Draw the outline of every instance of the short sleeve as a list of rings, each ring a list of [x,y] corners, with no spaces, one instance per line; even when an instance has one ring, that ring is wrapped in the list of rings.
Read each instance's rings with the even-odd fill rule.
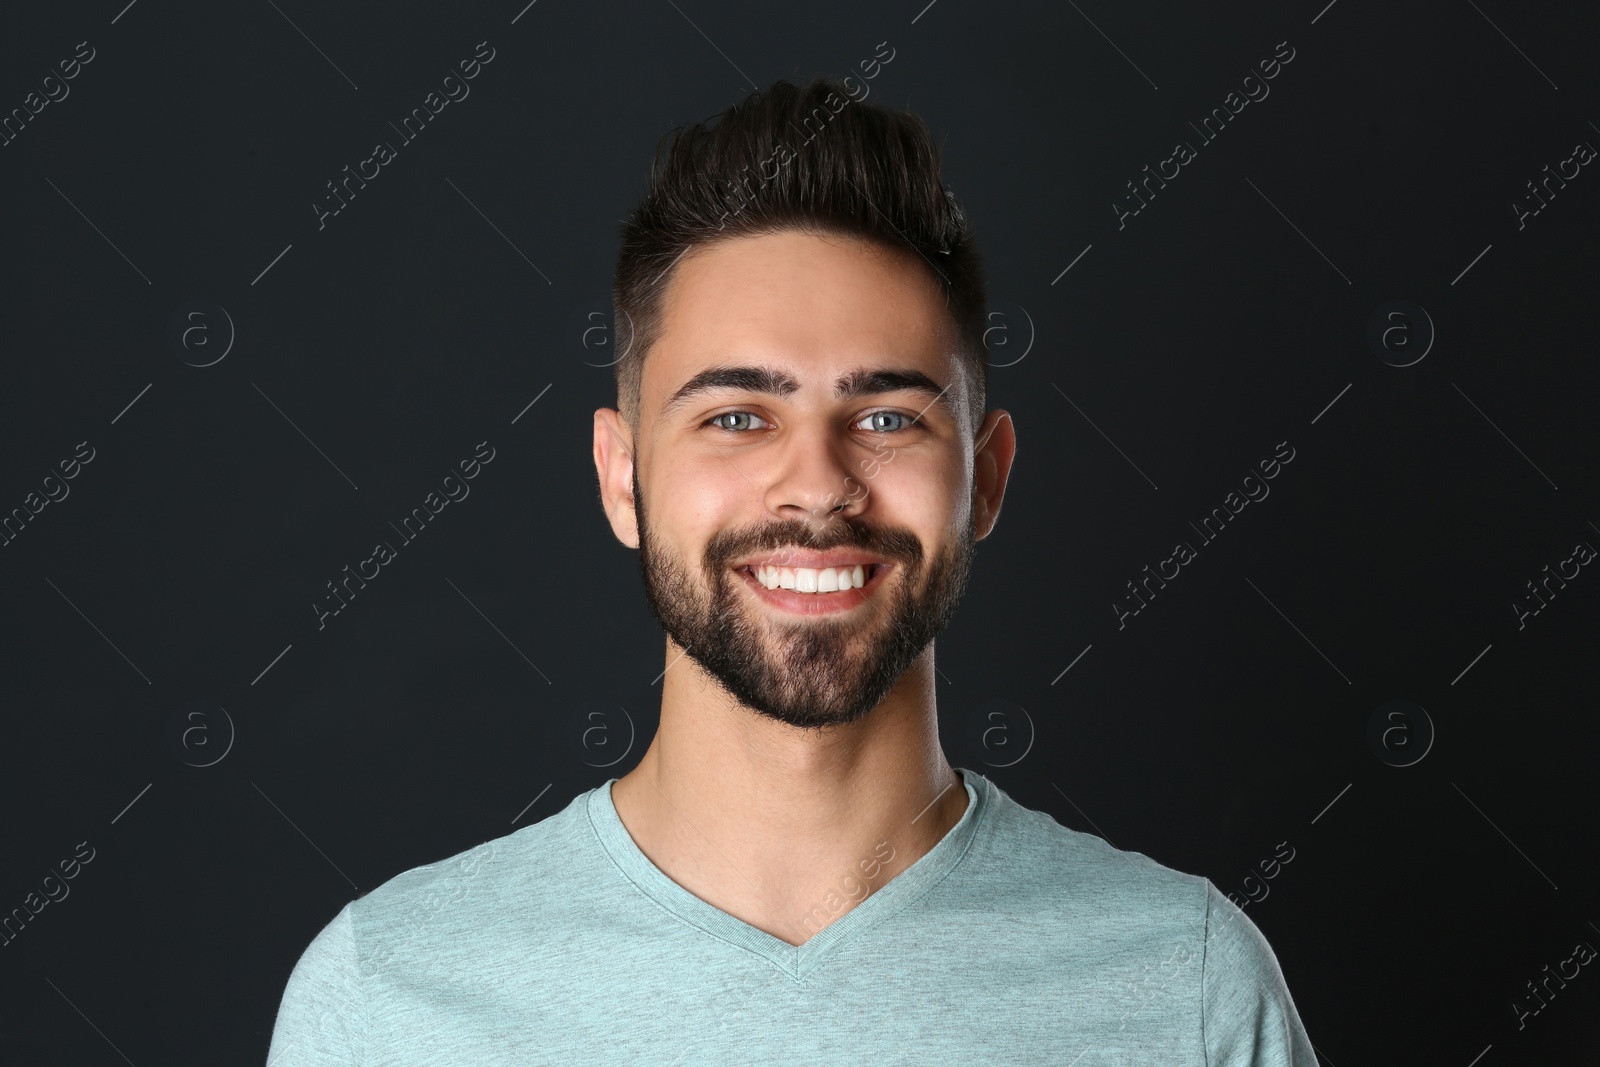
[[[357,957],[350,903],[321,930],[303,952],[290,975],[276,1016],[266,1067],[358,1067],[364,1060],[366,1010]]]
[[[1271,948],[1259,929],[1242,911],[1208,882],[1206,931],[1202,965],[1202,989],[1204,1040],[1208,1067],[1316,1067],[1316,1057]]]

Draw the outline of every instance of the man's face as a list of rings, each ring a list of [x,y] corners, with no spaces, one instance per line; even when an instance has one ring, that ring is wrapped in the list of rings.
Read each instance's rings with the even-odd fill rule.
[[[964,415],[970,389],[942,297],[926,266],[913,257],[849,239],[787,233],[725,240],[680,260],[665,299],[662,330],[644,365],[638,438],[633,444],[633,501],[643,578],[651,610],[677,644],[741,703],[773,719],[804,728],[854,722],[876,707],[952,616],[964,590],[976,538],[987,534],[995,515],[986,506],[980,533],[973,498],[973,432]],[[841,564],[853,588],[825,591],[838,581]]]

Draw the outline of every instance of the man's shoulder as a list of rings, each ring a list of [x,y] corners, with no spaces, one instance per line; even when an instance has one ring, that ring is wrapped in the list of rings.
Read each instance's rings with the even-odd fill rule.
[[[384,942],[392,947],[475,926],[485,915],[512,909],[537,908],[543,898],[571,893],[573,880],[593,866],[594,852],[585,848],[588,821],[587,802],[591,790],[576,794],[564,808],[542,820],[429,863],[404,870],[348,904],[357,940],[371,947]]]
[[[1047,811],[1027,807],[991,783],[993,790],[989,816],[993,823],[977,865],[985,869],[983,881],[1006,887],[1005,895],[1042,911],[1069,914],[1102,926],[1150,932],[1204,931],[1211,884],[1206,877],[1177,870],[1135,850],[1118,848],[1104,837],[1065,826]]]

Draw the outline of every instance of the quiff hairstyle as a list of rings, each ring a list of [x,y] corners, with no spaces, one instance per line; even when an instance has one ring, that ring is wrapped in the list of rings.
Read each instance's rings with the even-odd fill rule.
[[[844,82],[821,77],[802,87],[780,80],[704,122],[672,130],[657,144],[646,194],[623,223],[613,291],[617,359],[614,364],[619,412],[638,434],[643,360],[661,333],[664,293],[683,255],[725,239],[787,231],[852,237],[912,253],[928,267],[945,297],[968,372],[970,429],[980,426],[986,406],[987,364],[984,343],[986,294],[981,259],[966,215],[940,176],[940,149],[921,117],[857,99]]]

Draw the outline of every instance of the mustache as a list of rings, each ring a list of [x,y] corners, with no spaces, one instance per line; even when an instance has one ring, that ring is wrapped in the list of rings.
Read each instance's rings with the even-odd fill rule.
[[[843,547],[857,548],[867,553],[912,566],[918,564],[924,555],[921,542],[911,531],[897,528],[882,528],[851,518],[835,518],[819,530],[804,521],[779,522],[723,531],[711,537],[704,554],[706,563],[713,572],[724,571],[734,558],[751,554],[784,550],[821,551]]]

